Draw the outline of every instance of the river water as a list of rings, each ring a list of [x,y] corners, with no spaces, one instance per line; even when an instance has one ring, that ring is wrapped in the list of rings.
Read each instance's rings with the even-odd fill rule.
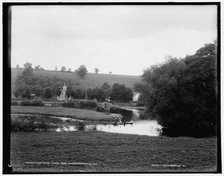
[[[64,132],[81,131],[99,131],[112,133],[129,134],[143,135],[152,136],[158,136],[161,134],[162,126],[158,124],[159,123],[155,120],[142,120],[140,117],[140,113],[141,115],[142,111],[137,109],[126,109],[132,111],[132,117],[127,117],[123,116],[123,120],[119,123],[115,124],[114,123],[102,124],[91,124],[87,123],[86,124],[84,120],[80,120],[69,118],[61,117],[49,116],[49,118],[54,119],[60,120],[61,122],[59,123],[55,122],[54,128],[50,128],[48,131]],[[32,115],[24,115],[27,116],[34,116]],[[125,124],[124,122],[125,119]]]
[[[81,123],[78,128],[78,126],[71,126],[69,125],[60,127],[55,130],[58,132],[63,132],[83,130],[84,131],[98,131],[114,133],[127,134],[145,135],[150,136],[158,136],[161,134],[162,126],[158,124],[159,123],[155,120],[141,120],[140,117],[140,113],[142,113],[142,111],[137,109],[130,108],[126,108],[126,110],[129,110],[133,112],[132,118],[128,117],[129,120],[125,122],[127,123],[111,124],[99,124],[89,125],[85,125],[85,122]]]
[[[159,136],[161,132],[161,126],[156,122],[158,121],[152,120],[141,120],[137,121],[134,121],[133,124],[120,125],[114,126],[116,125],[96,125],[96,130],[99,131],[109,132],[113,133],[130,134],[144,135],[153,136]]]

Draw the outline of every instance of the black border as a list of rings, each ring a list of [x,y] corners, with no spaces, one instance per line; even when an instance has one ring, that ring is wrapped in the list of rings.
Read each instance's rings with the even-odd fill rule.
[[[218,112],[217,125],[217,172],[118,172],[118,174],[137,174],[156,173],[154,174],[172,173],[176,174],[177,173],[181,174],[186,173],[192,174],[197,173],[222,173],[221,138],[221,92],[221,83],[220,79],[221,67],[221,23],[221,2],[45,2],[3,2],[2,5],[3,17],[2,15],[3,27],[3,81],[3,102],[2,100],[3,108],[3,152],[3,174],[98,174],[114,174],[117,172],[90,172],[86,173],[78,172],[37,172],[13,172],[13,171],[10,165],[10,130],[11,98],[11,36],[11,6],[17,6],[40,5],[40,6],[53,5],[105,5],[140,5],[192,5],[217,5],[217,81],[218,85],[217,108]]]
[[[8,90],[11,90],[11,68],[10,70],[11,65],[10,60],[11,62],[11,24],[10,26],[11,20],[11,12],[10,5],[8,4],[3,4],[3,20],[2,18],[3,24],[3,103],[2,101],[3,107],[3,157],[3,174],[8,173],[12,171],[10,167],[10,116],[10,107],[11,91]]]

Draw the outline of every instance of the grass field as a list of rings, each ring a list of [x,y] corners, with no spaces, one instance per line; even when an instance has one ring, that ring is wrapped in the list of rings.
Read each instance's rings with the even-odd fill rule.
[[[128,87],[133,88],[134,84],[137,82],[141,81],[141,77],[139,76],[122,75],[108,74],[99,74],[101,73],[96,74],[92,73],[88,73],[85,78],[86,79],[79,79],[78,82],[80,83],[80,87],[87,89],[88,88],[94,88],[98,86],[102,86],[104,82],[108,82],[111,86],[115,83],[124,84]],[[39,76],[47,77],[51,78],[56,77],[60,79],[66,80],[70,80],[77,81],[77,79],[74,74],[74,73],[63,72],[57,71],[34,71],[34,75]],[[16,79],[18,75],[21,75],[23,71],[23,69],[19,69],[13,68],[11,70],[11,83],[13,88]]]
[[[197,138],[183,137],[173,138],[160,136],[156,137],[133,135],[110,133],[95,131],[75,131],[71,132],[11,132],[11,164],[14,172],[216,172],[217,166],[217,137],[207,138]],[[103,113],[87,110],[58,107],[39,107],[11,106],[11,113],[32,114],[44,114],[63,117],[69,117],[83,120],[104,121],[110,121],[114,119]],[[66,163],[95,163],[95,165],[66,165]],[[35,162],[37,163],[44,162],[49,164],[27,164],[27,162]],[[59,165],[50,164],[57,162]]]
[[[11,113],[26,114],[32,114],[45,115],[49,115],[63,117],[69,117],[82,120],[102,121],[113,121],[113,119],[111,116],[107,115],[104,113],[102,113],[90,110],[78,109],[73,108],[55,107],[45,107],[27,106],[11,106]]]
[[[134,135],[130,135],[107,133],[94,131],[94,132],[75,131],[77,132],[64,132],[60,133],[54,132],[21,132],[11,133],[11,164],[14,172],[216,172],[217,158],[216,148],[217,138],[195,138],[181,137],[177,138],[159,137],[153,137]],[[57,165],[46,165],[28,164],[25,162],[61,162],[65,163],[74,162],[95,163],[96,165]],[[183,166],[181,167],[172,167],[176,165]]]

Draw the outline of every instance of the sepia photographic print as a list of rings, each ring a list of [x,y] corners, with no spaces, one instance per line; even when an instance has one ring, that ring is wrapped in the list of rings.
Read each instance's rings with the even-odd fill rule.
[[[25,173],[39,174],[44,173],[221,173],[220,84],[220,2],[172,3],[133,3],[123,2],[111,3],[17,3],[3,3],[3,63],[4,79],[3,96],[4,100],[3,109],[3,172],[12,174]]]

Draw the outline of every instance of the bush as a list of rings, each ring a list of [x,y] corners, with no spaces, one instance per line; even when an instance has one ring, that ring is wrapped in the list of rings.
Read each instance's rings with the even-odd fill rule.
[[[23,106],[44,106],[44,105],[43,101],[39,99],[34,99],[36,100],[25,100],[21,101],[20,105]]]
[[[97,107],[97,103],[95,101],[89,100],[84,100],[86,101],[81,100],[80,102],[79,100],[79,107],[83,109],[95,109]]]
[[[43,119],[36,121],[38,120],[34,118],[24,117],[22,118],[12,118],[11,121],[11,131],[14,132],[18,132],[20,131],[27,132],[40,131],[38,130],[45,131],[51,127],[47,122],[47,121]]]
[[[68,101],[70,102],[64,102],[62,105],[62,107],[73,108],[75,107],[75,103],[72,101]]]
[[[128,102],[132,101],[133,95],[133,93],[131,89],[126,87],[124,84],[122,84],[114,83],[112,87],[111,93],[110,95],[110,99],[113,101],[124,102]]]
[[[77,126],[78,130],[84,131],[85,129],[85,123],[81,121],[79,121]]]
[[[11,105],[16,106],[20,105],[19,104],[19,102],[17,101],[11,101]]]
[[[121,120],[130,121],[132,119],[133,113],[132,111],[120,108],[116,107],[111,107],[110,110],[111,113],[121,114],[123,117],[123,119]]]
[[[144,106],[145,106],[145,102],[141,101],[137,101],[135,106],[137,107]]]
[[[105,108],[101,106],[97,106],[97,107],[96,111],[101,112],[106,112],[106,109]]]

